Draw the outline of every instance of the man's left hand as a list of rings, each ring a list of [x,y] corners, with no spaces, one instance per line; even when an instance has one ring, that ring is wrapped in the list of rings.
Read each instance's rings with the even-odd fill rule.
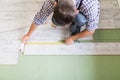
[[[65,39],[65,44],[70,45],[74,42],[73,38],[71,37]]]

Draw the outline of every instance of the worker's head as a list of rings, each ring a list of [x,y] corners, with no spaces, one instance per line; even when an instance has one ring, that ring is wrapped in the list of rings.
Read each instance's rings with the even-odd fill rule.
[[[52,18],[52,22],[56,25],[61,25],[61,26],[71,23],[74,19],[76,15],[76,9],[74,4],[72,0],[60,0],[57,4],[54,10],[53,17]]]

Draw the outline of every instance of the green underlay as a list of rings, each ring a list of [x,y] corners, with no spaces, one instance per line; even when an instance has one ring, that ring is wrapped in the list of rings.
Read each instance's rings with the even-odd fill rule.
[[[0,65],[0,80],[120,80],[120,56],[28,56],[20,55],[19,63],[15,65]]]
[[[120,42],[120,29],[97,29],[94,34],[93,36],[94,42]]]

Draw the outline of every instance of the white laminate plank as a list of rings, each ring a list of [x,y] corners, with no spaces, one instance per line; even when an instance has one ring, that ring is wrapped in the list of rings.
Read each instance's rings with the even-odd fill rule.
[[[113,19],[107,19],[105,20],[103,19],[99,21],[99,27],[97,28],[102,29],[114,29],[115,28],[115,24]],[[109,25],[108,26],[108,24],[109,24]]]
[[[17,64],[18,60],[19,56],[18,58],[19,54],[19,48],[20,42],[17,40],[7,40],[9,39],[5,40],[1,40],[0,38],[0,64]]]
[[[119,7],[120,9],[120,0],[118,0]]]
[[[34,17],[34,15],[38,12],[30,10],[26,11],[22,10],[23,11],[2,11],[0,14],[0,21],[7,20],[24,20],[25,19],[26,20]]]
[[[103,1],[100,0],[100,3],[101,9],[118,9],[119,7],[118,1],[116,0],[101,0]]]
[[[120,48],[120,43],[75,43],[71,45],[63,45],[65,44],[61,45],[42,45],[38,44],[37,46],[37,44],[35,45],[31,44],[27,45],[26,46],[24,54],[27,55],[120,55],[120,51],[119,46]]]
[[[19,10],[17,11],[22,10],[40,10],[40,8],[41,8],[43,3],[35,2],[12,2],[14,3],[10,2],[2,2],[4,3],[0,3],[0,11],[12,11]],[[8,8],[8,6],[9,6],[9,7]]]
[[[0,0],[0,2],[13,2],[11,3],[16,2],[43,2],[45,0]]]

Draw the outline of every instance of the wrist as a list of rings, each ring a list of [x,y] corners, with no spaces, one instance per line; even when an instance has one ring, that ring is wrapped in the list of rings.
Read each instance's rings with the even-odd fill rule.
[[[72,40],[76,40],[82,37],[80,35],[79,33],[77,34],[72,36]]]
[[[29,37],[32,35],[28,33],[28,34],[25,35]]]
[[[76,39],[76,37],[75,36],[71,36],[71,40],[75,41]]]

